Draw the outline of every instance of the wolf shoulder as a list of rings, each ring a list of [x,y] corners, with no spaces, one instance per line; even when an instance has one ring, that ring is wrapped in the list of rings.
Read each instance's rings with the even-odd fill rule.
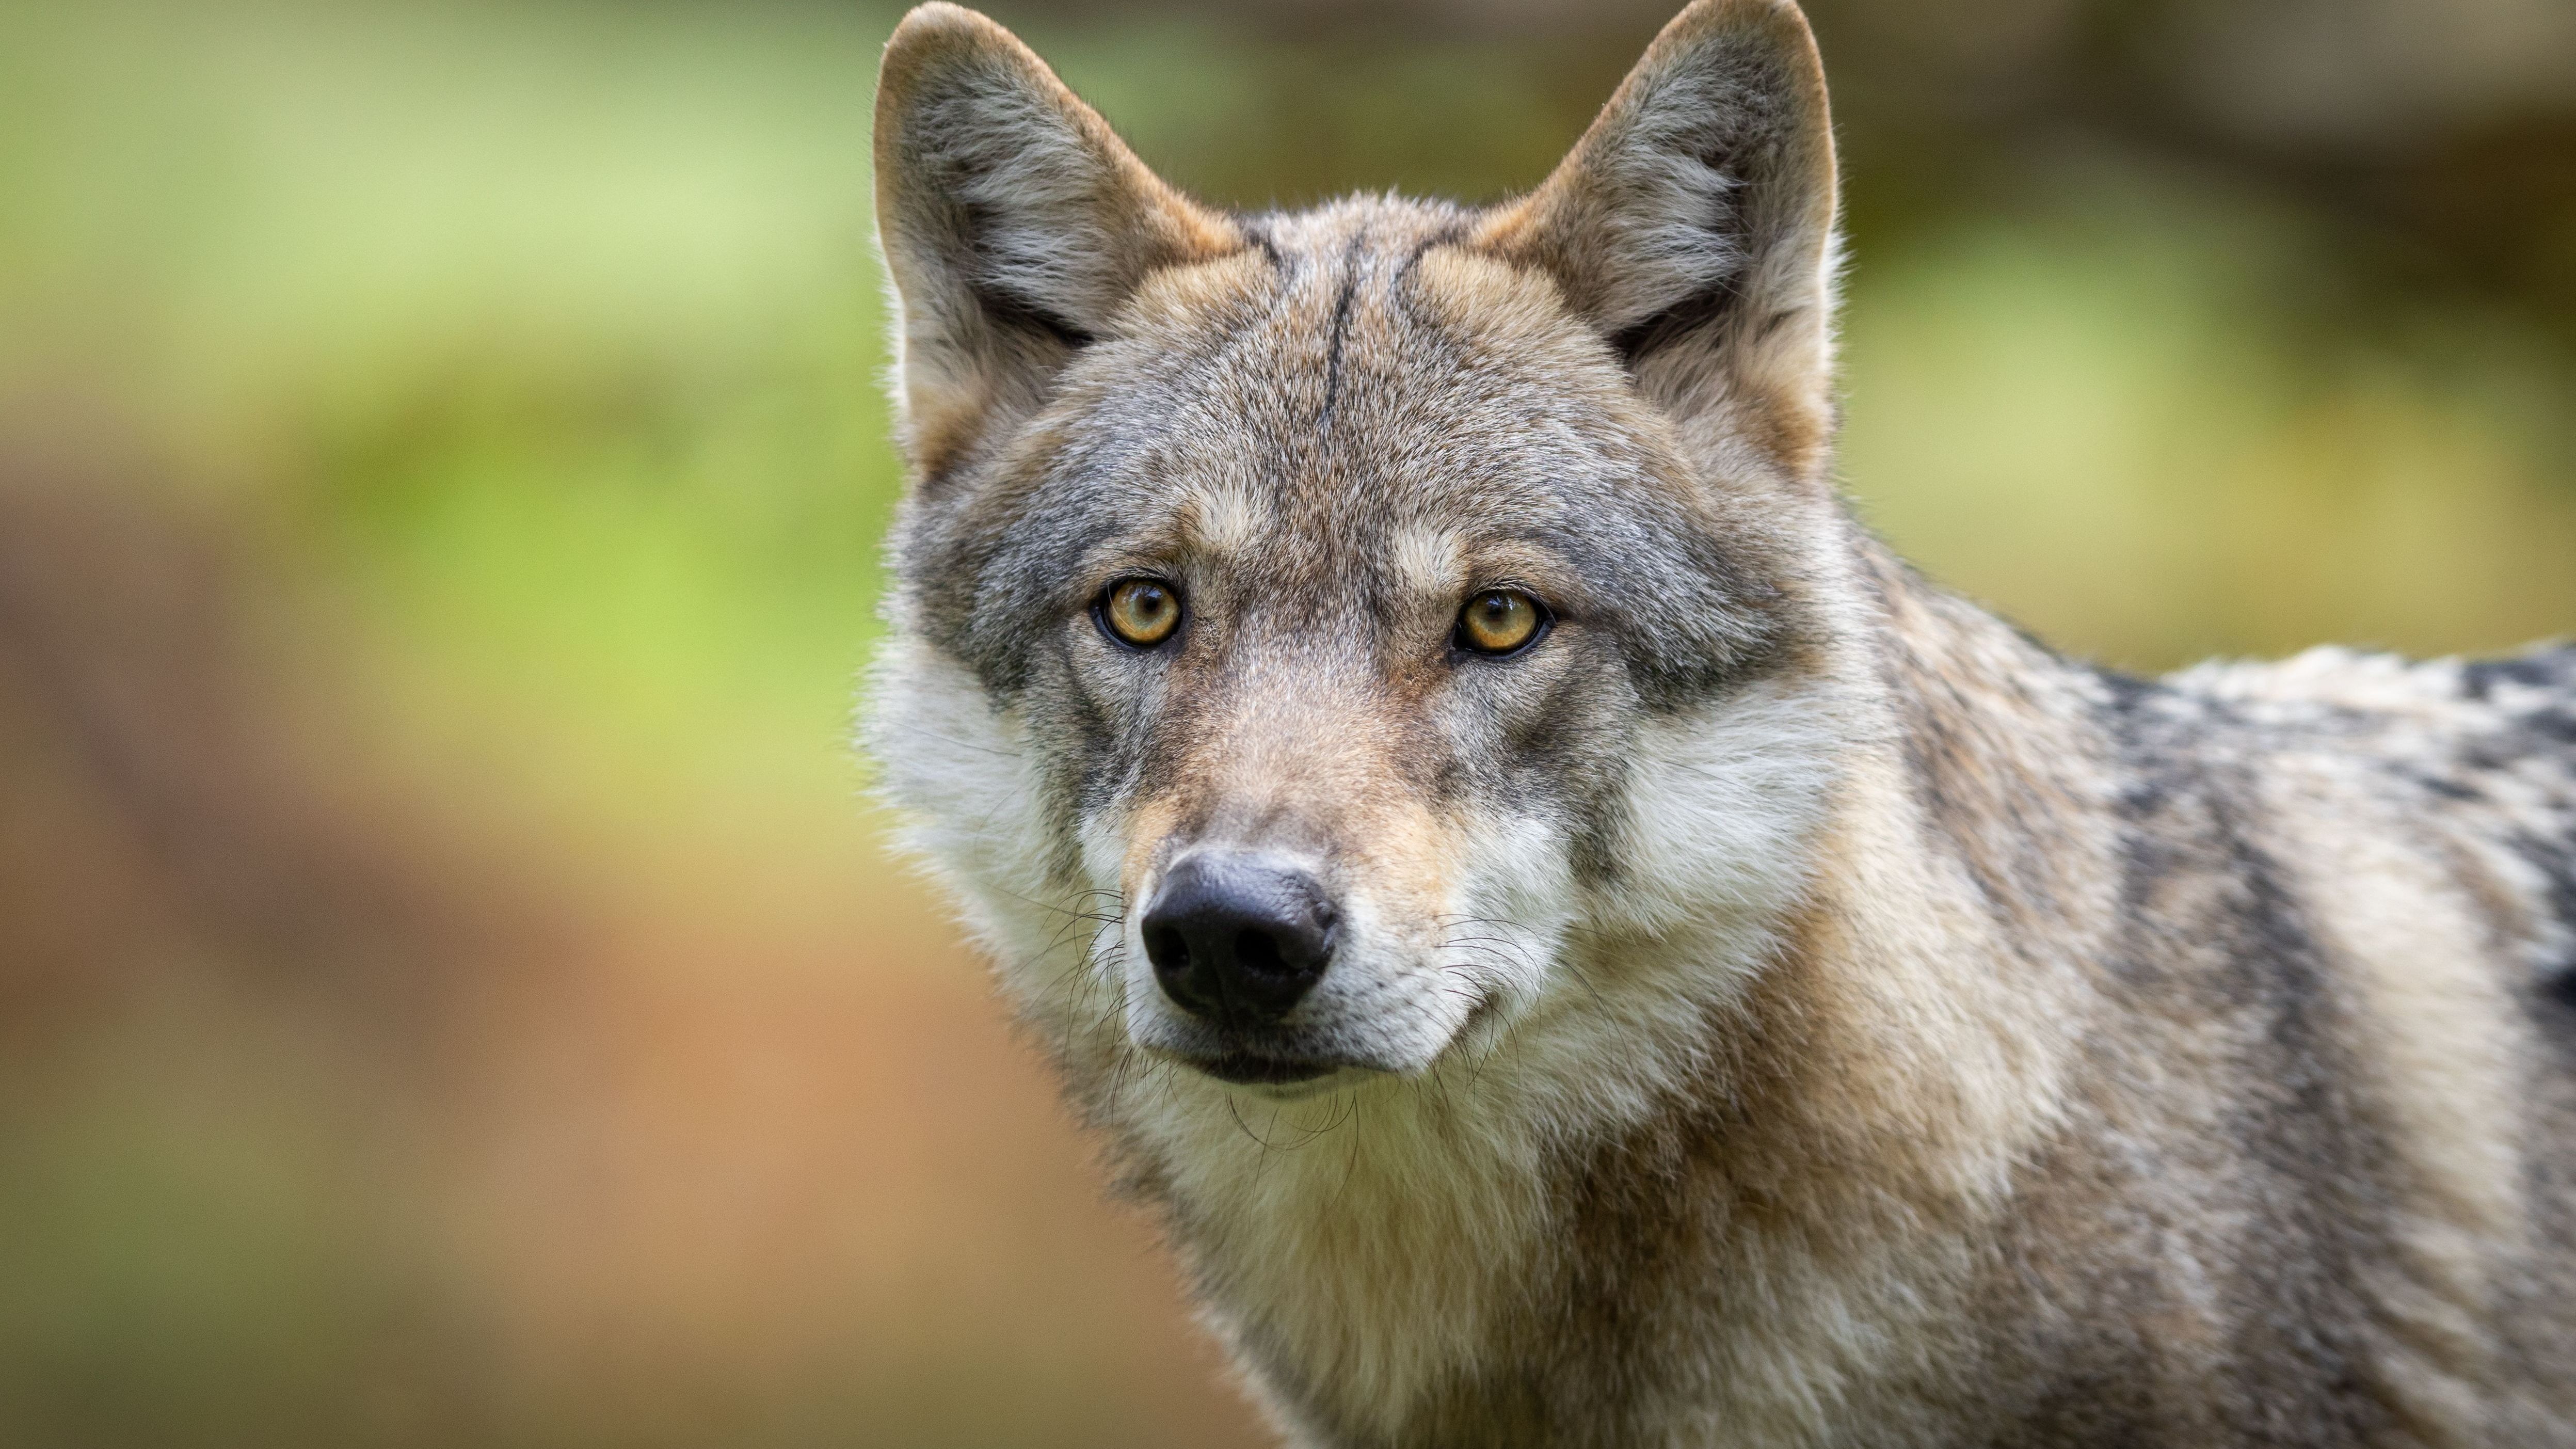
[[[2492,659],[2418,661],[2342,648],[2319,648],[2276,663],[2213,663],[2114,692],[2125,765],[2149,796],[2160,773],[2188,773],[2231,838],[2238,868],[2277,870],[2284,894],[2278,905],[2335,956],[2407,998],[2482,977],[2565,1033],[2576,1066],[2576,643],[2559,642]],[[2441,1016],[2425,1003],[2402,998],[2381,1005]]]

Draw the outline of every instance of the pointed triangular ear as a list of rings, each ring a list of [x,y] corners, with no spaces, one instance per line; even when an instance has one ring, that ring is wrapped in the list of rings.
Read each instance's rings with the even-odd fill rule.
[[[1155,268],[1222,255],[1241,246],[1229,222],[1192,204],[1155,177],[1028,47],[989,18],[953,5],[933,2],[910,11],[887,44],[875,109],[874,158],[879,237],[900,306],[900,368],[905,446],[926,479],[943,474],[996,411],[1031,407],[1073,352],[1103,334],[1140,281]]]
[[[1649,395],[1684,416],[1721,409],[1800,474],[1820,467],[1830,420],[1830,357],[1836,199],[1834,154],[1821,64],[1804,18],[1790,0],[1695,0],[1663,30],[1572,152],[1534,194],[1489,216],[1474,240],[1501,257],[1551,274],[1568,303],[1611,343]]]

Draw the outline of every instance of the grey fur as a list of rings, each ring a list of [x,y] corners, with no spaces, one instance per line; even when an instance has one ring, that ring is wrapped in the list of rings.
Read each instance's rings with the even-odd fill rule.
[[[1291,1439],[1309,1445],[2576,1445],[2576,649],[2425,665],[2335,651],[2141,682],[2067,661],[1911,574],[1853,522],[1827,483],[1834,162],[1811,42],[1787,3],[1700,0],[1673,23],[1555,179],[1495,211],[1363,197],[1295,216],[1221,217],[1162,188],[1016,40],[967,11],[924,6],[891,43],[877,132],[881,226],[904,317],[902,409],[919,479],[895,535],[894,631],[868,727],[892,797],[1002,968],[1003,986],[1192,1272],[1208,1314]],[[1140,962],[1131,908],[1178,858],[1218,845],[1288,857],[1337,896],[1351,945],[1275,1034],[1236,1037],[1173,1010]],[[1484,659],[1450,642],[1462,598],[1508,586],[1546,601],[1556,627],[1521,656]],[[1103,636],[1090,601],[1129,573],[1169,578],[1186,602],[1172,642],[1140,653]],[[1240,1050],[1336,1068],[1306,1089],[1230,1087],[1188,1065]]]

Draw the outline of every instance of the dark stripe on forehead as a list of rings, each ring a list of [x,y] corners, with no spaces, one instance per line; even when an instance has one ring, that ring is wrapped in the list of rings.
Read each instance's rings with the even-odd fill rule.
[[[1288,264],[1267,226],[1247,219],[1237,219],[1238,230],[1247,240],[1249,247],[1260,252],[1267,260],[1274,270],[1284,274],[1288,269]]]
[[[1343,277],[1336,304],[1329,345],[1325,398],[1317,420],[1318,430],[1329,429],[1338,402],[1342,365],[1350,317],[1360,277],[1360,262],[1367,235],[1367,228],[1363,226],[1354,232],[1345,250],[1342,262]]]
[[[1423,238],[1412,247],[1396,272],[1390,288],[1400,296],[1402,288],[1426,253],[1433,248],[1458,244],[1466,236],[1466,227],[1461,223],[1452,223]]]
[[[1141,290],[1142,280],[1202,267],[1248,254],[1257,253],[1266,259],[1275,271],[1284,276],[1291,270],[1291,264],[1274,239],[1264,230],[1245,224],[1240,229],[1244,239],[1243,245],[1226,252],[1204,257],[1195,257],[1157,264],[1147,269],[1135,290]]]

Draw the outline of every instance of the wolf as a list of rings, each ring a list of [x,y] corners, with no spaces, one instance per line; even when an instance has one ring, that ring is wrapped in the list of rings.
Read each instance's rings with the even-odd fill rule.
[[[2066,659],[1910,571],[1854,519],[1831,482],[1837,181],[1825,86],[1808,25],[1788,0],[1696,0],[1663,31],[1560,167],[1527,196],[1486,208],[1364,196],[1293,214],[1227,214],[1168,187],[1008,31],[944,3],[913,10],[885,50],[872,145],[881,246],[900,316],[894,398],[912,478],[889,544],[894,582],[864,733],[883,785],[1129,1191],[1160,1218],[1208,1322],[1285,1438],[1301,1446],[2576,1445],[2576,648],[2420,663],[2338,649],[2140,679]]]

